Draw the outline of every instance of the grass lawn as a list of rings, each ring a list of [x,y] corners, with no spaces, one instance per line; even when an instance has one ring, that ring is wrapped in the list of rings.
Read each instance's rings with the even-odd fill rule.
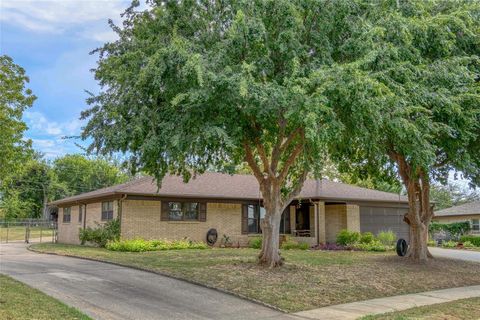
[[[155,251],[139,253],[129,253],[109,251],[105,249],[80,246],[56,244],[36,244],[31,247],[39,251],[95,258],[127,265],[145,268],[226,290],[273,305],[290,312],[310,309],[331,305],[394,295],[470,285],[480,284],[480,264],[444,259],[435,259],[427,264],[417,265],[397,256],[393,252],[381,253],[366,252],[291,250],[282,252],[282,256],[286,258],[286,263],[282,268],[270,269],[259,267],[255,262],[257,250],[251,249],[220,249]]]
[[[39,291],[13,279],[7,276],[0,274],[0,319],[8,320],[19,319],[27,319],[46,320],[57,319],[61,320],[66,319],[91,319],[77,310],[64,304],[57,300]]]
[[[52,239],[53,234],[53,230],[51,229],[36,227],[30,227],[30,239],[38,239],[42,235],[42,241],[47,241]],[[8,228],[8,241],[19,241],[25,240],[25,233],[26,228],[23,226],[13,226]],[[0,227],[0,242],[7,242],[7,228]]]
[[[368,316],[361,319],[364,320],[399,320],[416,319],[414,320],[427,319],[431,320],[436,319],[446,319],[451,320],[455,319],[470,320],[475,320],[479,319],[480,311],[480,298],[472,298],[470,299],[464,299],[446,303],[432,305],[430,306],[418,307],[402,311],[373,316]]]

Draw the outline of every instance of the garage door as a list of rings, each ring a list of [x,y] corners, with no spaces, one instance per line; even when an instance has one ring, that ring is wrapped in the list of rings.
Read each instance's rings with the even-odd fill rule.
[[[375,235],[382,231],[391,230],[397,235],[397,238],[409,239],[409,226],[403,221],[403,217],[408,210],[405,208],[396,208],[374,207],[370,207],[360,206],[360,226],[361,232],[371,232]]]

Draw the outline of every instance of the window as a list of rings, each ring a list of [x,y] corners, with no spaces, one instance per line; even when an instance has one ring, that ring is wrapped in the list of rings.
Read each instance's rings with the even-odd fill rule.
[[[242,234],[262,234],[261,226],[261,222],[264,218],[266,213],[264,207],[257,204],[249,204],[243,206],[242,213]],[[280,225],[280,233],[285,234],[290,233],[290,211],[288,206],[282,214]]]
[[[113,218],[113,201],[108,201],[110,202],[103,202],[102,205],[101,221],[112,220]]]
[[[261,229],[260,225],[261,219],[265,218],[265,210],[262,206],[256,205],[247,205],[248,223],[248,233],[261,233]]]
[[[168,215],[169,220],[175,221],[192,220],[199,220],[199,203],[195,202],[169,202],[168,205],[169,210]]]
[[[83,217],[85,210],[85,205],[79,205],[79,211],[78,222],[81,223],[83,219]]]
[[[63,223],[70,223],[71,219],[71,207],[67,207],[69,208],[63,208]]]
[[[472,231],[477,233],[480,232],[480,219],[472,219],[471,223],[472,227]]]

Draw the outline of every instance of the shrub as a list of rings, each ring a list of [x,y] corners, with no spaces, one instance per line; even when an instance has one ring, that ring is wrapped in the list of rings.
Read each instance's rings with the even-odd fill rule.
[[[370,243],[359,243],[355,245],[355,248],[365,251],[369,251],[384,252],[388,250],[393,250],[393,246],[388,246],[383,244],[379,241],[377,240],[375,240]]]
[[[435,247],[437,244],[435,240],[428,240],[428,241],[427,245],[433,247]]]
[[[480,236],[479,236],[465,235],[467,236],[462,236],[460,240],[462,242],[467,242],[467,241],[471,242],[474,246],[479,247],[480,247]]]
[[[286,237],[288,238],[281,244],[281,249],[288,250],[292,249],[296,249],[305,250],[309,248],[309,244],[304,242],[299,242],[290,238]]]
[[[378,233],[377,238],[380,243],[386,246],[393,246],[395,242],[396,238],[396,236],[394,232],[389,230],[390,231],[382,231]]]
[[[466,242],[463,242],[463,247],[468,248],[474,248],[475,246],[472,242],[468,241],[464,241]]]
[[[449,240],[451,241],[446,241],[442,243],[442,247],[447,248],[453,248],[457,247],[458,243],[455,241]]]
[[[260,237],[254,237],[249,240],[249,247],[255,249],[260,249],[262,246],[262,238]]]
[[[370,232],[366,232],[362,234],[361,233],[360,242],[360,243],[365,244],[369,244],[375,241],[375,236]]]
[[[431,222],[429,226],[429,231],[432,235],[440,231],[442,231],[446,232],[452,236],[453,238],[458,239],[463,235],[467,233],[471,230],[471,226],[469,221],[465,221],[463,222],[443,223],[435,222]]]
[[[109,241],[106,246],[107,249],[112,251],[133,252],[155,251],[166,250],[198,249],[204,249],[208,248],[207,244],[203,242],[197,242],[191,241],[187,239],[170,241],[166,240],[154,240],[135,239],[131,240],[125,240]]]
[[[360,234],[359,232],[351,231],[345,229],[343,230],[342,230],[337,234],[336,241],[337,244],[345,246],[352,245],[356,243],[360,240]]]
[[[103,225],[97,224],[97,228],[92,228],[88,227],[84,229],[80,229],[79,236],[80,241],[82,245],[88,242],[93,243],[100,247],[105,247],[108,241],[117,241],[120,237],[120,223],[119,219],[114,219],[107,222]]]

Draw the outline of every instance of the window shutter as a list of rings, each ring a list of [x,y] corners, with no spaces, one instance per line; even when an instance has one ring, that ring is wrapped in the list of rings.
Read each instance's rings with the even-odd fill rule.
[[[199,221],[205,222],[206,220],[207,203],[202,202],[200,203],[199,204]]]
[[[244,204],[243,206],[242,204],[242,208],[241,225],[241,230],[242,234],[248,234],[248,205]]]
[[[161,221],[168,221],[169,219],[169,202],[167,201],[161,201]]]

